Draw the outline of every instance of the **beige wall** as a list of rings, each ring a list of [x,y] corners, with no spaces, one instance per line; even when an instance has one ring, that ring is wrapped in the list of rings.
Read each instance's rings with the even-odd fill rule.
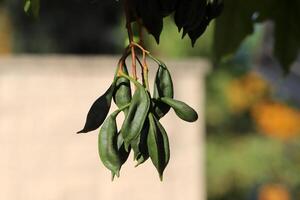
[[[178,119],[172,111],[166,118],[162,120],[169,135],[171,148],[171,159],[164,176],[164,181],[160,182],[157,174],[150,160],[138,168],[134,168],[131,156],[130,162],[125,164],[121,171],[121,177],[113,182],[110,181],[110,173],[99,161],[97,150],[97,130],[89,134],[78,135],[74,134],[83,126],[87,111],[95,99],[105,91],[112,79],[118,57],[35,57],[23,56],[21,57],[0,57],[0,200],[81,200],[85,199],[92,200],[96,199],[113,200],[125,199],[132,200],[170,200],[201,200],[205,199],[204,174],[203,162],[204,148],[203,144],[204,132],[203,124],[204,76],[208,68],[208,64],[201,60],[177,61],[167,61],[175,83],[175,97],[188,103],[198,110],[200,117],[197,123],[187,123]],[[149,69],[155,71],[154,66]]]

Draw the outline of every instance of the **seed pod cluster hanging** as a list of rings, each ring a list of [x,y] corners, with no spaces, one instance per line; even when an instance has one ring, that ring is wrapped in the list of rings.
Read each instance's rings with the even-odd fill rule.
[[[198,116],[196,111],[185,103],[174,98],[173,80],[167,66],[160,60],[155,57],[141,45],[141,36],[140,37],[140,43],[135,43],[133,35],[132,26],[134,21],[138,21],[139,28],[144,27],[153,35],[158,43],[161,32],[163,28],[163,17],[175,13],[175,22],[179,30],[183,29],[183,36],[188,34],[192,41],[193,45],[205,30],[210,20],[218,16],[222,9],[222,2],[218,0],[209,1],[203,0],[192,0],[188,1],[178,0],[123,0],[126,17],[126,27],[128,31],[129,43],[119,61],[115,75],[111,84],[105,93],[94,102],[89,110],[84,128],[77,133],[86,133],[97,129],[101,126],[98,139],[98,148],[100,158],[105,167],[109,169],[112,174],[112,178],[119,177],[121,168],[128,158],[130,153],[133,152],[133,156],[137,166],[145,162],[150,158],[154,166],[157,170],[160,178],[162,181],[164,171],[170,159],[170,151],[168,135],[160,121],[172,108],[178,117],[187,122],[193,122],[197,120]],[[154,82],[154,87],[151,93],[149,86],[148,75],[149,68],[147,61],[150,57],[157,65],[157,70]],[[116,118],[122,112],[125,117],[121,126],[117,127]],[[129,72],[126,65],[127,56],[131,56],[131,75]],[[112,100],[118,108],[109,115]],[[137,75],[137,66],[141,68],[141,80]]]
[[[137,81],[135,78],[129,75],[125,61],[128,55],[122,57],[120,61],[114,78],[107,91],[94,102],[89,110],[84,128],[77,133],[86,133],[97,129],[101,126],[98,139],[98,147],[100,159],[103,163],[112,173],[112,177],[119,176],[121,167],[126,161],[130,153],[133,152],[133,156],[137,166],[150,159],[157,170],[160,178],[162,180],[164,171],[170,159],[170,152],[168,135],[165,129],[159,120],[167,114],[172,107],[178,117],[185,121],[192,122],[196,121],[198,118],[196,111],[185,103],[174,99],[173,83],[171,75],[166,65],[161,61],[154,57],[140,46],[133,43],[143,51],[143,62],[139,62],[142,72],[142,82]],[[152,94],[150,93],[148,79],[148,73],[146,57],[153,59],[157,64],[158,67],[154,82],[154,86]],[[125,117],[121,127],[117,127],[116,118],[122,111]],[[118,109],[108,115],[112,101],[117,105]]]

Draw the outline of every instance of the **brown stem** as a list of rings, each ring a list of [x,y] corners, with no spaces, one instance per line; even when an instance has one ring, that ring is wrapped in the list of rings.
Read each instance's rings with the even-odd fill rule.
[[[126,21],[126,26],[128,34],[128,36],[130,44],[133,42],[134,42],[133,37],[133,33],[130,20],[129,11],[130,11],[129,4],[129,0],[125,0],[125,6],[124,4],[125,9]],[[135,50],[134,46],[131,45],[131,49],[132,63],[132,68],[131,66],[132,74],[134,79],[137,80],[136,67],[136,57]]]
[[[149,92],[149,88],[148,73],[148,67],[146,59],[146,53],[147,52],[143,51],[143,56],[142,60],[143,64],[143,70],[142,68],[143,72],[143,75],[145,83],[146,88]]]
[[[127,58],[130,53],[129,47],[127,47],[124,52],[118,63],[118,75],[122,74],[120,73],[123,72],[123,67],[125,63],[126,58]]]
[[[146,50],[140,45],[137,43],[133,42],[132,41],[131,46],[135,46],[139,48],[143,53],[150,54],[150,52]]]
[[[144,68],[143,64],[139,58],[138,56],[136,57],[139,64],[141,68],[141,72],[142,82],[145,87],[146,85],[145,79],[144,76],[145,78],[144,72]]]

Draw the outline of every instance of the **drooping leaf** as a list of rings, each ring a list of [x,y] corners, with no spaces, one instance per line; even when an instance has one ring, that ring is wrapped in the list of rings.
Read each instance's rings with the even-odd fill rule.
[[[192,6],[192,1],[188,1],[180,0],[177,5],[175,13],[174,18],[175,23],[178,29],[178,31],[182,31],[181,30],[187,22],[187,14],[189,10]]]
[[[214,46],[215,59],[218,60],[224,55],[230,54],[234,52],[239,46],[241,42],[245,37],[253,32],[252,16],[256,9],[257,5],[254,3],[259,3],[251,0],[246,0],[242,1],[238,0],[226,0],[223,12],[219,18],[217,18],[215,27]]]
[[[163,27],[163,17],[158,0],[135,0],[136,2],[136,7],[138,16],[140,16],[142,20],[143,24],[150,34],[153,35],[157,43],[159,43],[160,35],[162,31]]]
[[[209,20],[207,19],[203,19],[197,28],[192,30],[188,32],[188,34],[191,40],[192,46],[194,46],[198,38],[204,33],[206,29],[209,24]]]
[[[177,5],[177,3],[181,0],[159,0],[159,1],[161,12],[164,17],[170,15],[175,9]]]
[[[186,15],[186,21],[184,25],[183,26],[183,33],[187,33],[197,28],[202,21],[203,21],[206,14],[206,4],[207,6],[206,0],[191,0],[193,1],[189,1],[192,3]]]

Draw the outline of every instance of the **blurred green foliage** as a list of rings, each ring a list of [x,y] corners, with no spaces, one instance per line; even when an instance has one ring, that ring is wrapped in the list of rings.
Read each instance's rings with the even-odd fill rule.
[[[251,113],[251,107],[241,112],[233,112],[230,108],[230,99],[228,99],[230,85],[235,81],[241,84],[240,88],[246,90],[246,83],[240,80],[253,70],[256,56],[260,51],[260,47],[263,33],[263,26],[257,23],[254,28],[254,34],[247,38],[239,45],[239,49],[233,54],[224,59],[222,63],[207,77],[206,86],[206,131],[207,129],[206,158],[207,192],[209,200],[222,200],[245,199],[257,200],[258,188],[262,185],[272,183],[279,183],[288,187],[294,193],[299,192],[300,178],[299,172],[300,166],[300,138],[296,138],[288,141],[278,140],[271,137],[262,136],[256,128]],[[250,94],[247,96],[237,96],[244,93],[230,94],[238,98],[248,98],[257,94]],[[274,97],[271,95],[267,94],[268,99]]]
[[[300,183],[300,176],[299,172],[300,166],[300,153],[298,150],[300,147],[300,139],[288,143],[284,143],[278,140],[252,134],[248,134],[245,136],[238,136],[226,133],[219,135],[212,135],[208,137],[207,144],[207,186],[209,199],[222,199],[229,195],[230,197],[232,193],[240,193],[240,199],[244,199],[254,189],[256,185],[271,182],[283,183],[292,188],[297,188]],[[246,194],[240,191],[247,191]]]

